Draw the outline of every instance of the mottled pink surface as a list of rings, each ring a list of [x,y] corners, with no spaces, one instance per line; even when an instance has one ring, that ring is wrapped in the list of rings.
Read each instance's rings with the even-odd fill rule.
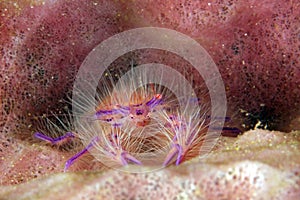
[[[268,200],[273,199],[300,199],[300,168],[299,151],[300,137],[299,132],[288,133],[257,130],[246,132],[237,138],[221,138],[218,147],[206,158],[200,162],[197,158],[178,167],[169,167],[164,169],[153,171],[149,168],[142,168],[143,173],[134,174],[121,172],[117,170],[107,170],[99,172],[56,173],[62,170],[63,153],[43,147],[35,146],[27,147],[27,152],[20,151],[21,156],[14,160],[13,166],[5,161],[6,176],[1,178],[5,185],[23,182],[36,177],[44,177],[16,186],[1,186],[0,191],[0,197],[7,199],[20,199],[24,198],[37,199],[160,199],[262,199]],[[36,160],[30,165],[26,159]],[[136,166],[130,166],[130,168],[141,168]],[[30,155],[36,157],[31,159]]]
[[[129,5],[130,13],[136,13],[135,22],[140,25],[166,27],[174,29],[187,34],[199,41],[211,55],[219,68],[225,83],[227,91],[228,102],[232,106],[230,110],[237,113],[240,108],[251,113],[260,113],[259,119],[271,121],[268,125],[272,127],[272,118],[274,118],[274,123],[278,124],[280,129],[285,129],[284,125],[291,120],[295,114],[299,113],[300,57],[300,5],[299,1],[261,1],[257,0],[236,1],[232,0],[226,1],[163,1],[143,1],[143,4],[137,1]]]
[[[29,2],[8,1],[2,2],[1,18],[4,23],[0,28],[1,34],[1,76],[3,80],[1,87],[2,102],[1,106],[3,114],[12,113],[21,121],[25,121],[29,113],[33,116],[61,109],[61,100],[69,93],[76,71],[89,51],[103,40],[123,30],[143,26],[155,26],[171,28],[184,33],[196,39],[211,55],[218,66],[224,80],[227,92],[230,114],[235,115],[237,124],[243,124],[247,126],[253,126],[259,121],[271,128],[287,129],[287,125],[299,112],[300,82],[299,52],[300,40],[299,19],[300,7],[298,1],[214,1],[181,1],[136,1],[123,3],[116,1],[96,1],[87,3],[78,0],[70,3],[62,1],[45,1],[44,6],[41,2],[28,6]],[[166,61],[174,66],[173,57],[153,53],[149,53],[146,60]],[[247,115],[240,113],[241,108],[253,115]],[[179,69],[184,67],[182,61],[177,64]]]

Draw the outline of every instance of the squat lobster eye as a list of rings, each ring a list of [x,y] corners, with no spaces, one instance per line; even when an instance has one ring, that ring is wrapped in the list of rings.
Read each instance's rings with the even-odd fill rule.
[[[141,109],[137,109],[136,111],[136,115],[141,115],[145,112]]]

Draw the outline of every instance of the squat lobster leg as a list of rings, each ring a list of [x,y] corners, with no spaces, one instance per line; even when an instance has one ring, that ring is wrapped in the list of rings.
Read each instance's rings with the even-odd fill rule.
[[[177,139],[176,135],[173,139],[173,144],[171,149],[165,159],[163,163],[163,165],[164,167],[168,165],[169,165],[173,158],[177,155],[176,161],[176,165],[179,165],[182,161],[182,159],[184,155],[184,150],[182,146],[178,143],[176,137]]]
[[[123,166],[128,164],[127,160],[132,162],[133,163],[138,165],[142,165],[142,163],[134,157],[127,153],[128,152],[123,152],[121,156],[121,158]]]
[[[128,161],[138,165],[142,165],[142,163],[140,161],[130,154],[125,150],[123,148],[121,144],[121,139],[122,141],[121,135],[119,135],[116,133],[112,133],[109,141],[107,141],[107,143],[101,145],[103,149],[107,156],[113,158],[111,159],[116,161],[123,166],[124,166],[128,165]]]
[[[99,140],[98,136],[97,138],[96,136],[88,145],[87,147],[86,147],[81,151],[76,154],[67,161],[64,168],[64,172],[66,172],[71,165],[80,157],[88,151],[89,149],[93,147],[95,142]]]
[[[70,138],[75,138],[75,137],[74,133],[70,132],[68,132],[64,135],[56,138],[52,138],[43,134],[44,133],[37,132],[34,134],[34,138],[35,137],[42,140],[49,142],[54,145],[62,141],[66,140]]]
[[[35,137],[42,140],[49,142],[54,145],[55,145],[60,142],[66,140],[70,138],[75,138],[75,134],[71,132],[68,132],[64,135],[56,138],[52,138],[43,134],[44,133],[37,132],[34,134],[34,138]],[[98,137],[95,137],[88,145],[88,146],[83,149],[83,150],[76,154],[67,161],[64,168],[64,172],[66,172],[71,165],[80,157],[87,152],[90,148],[94,146],[95,141],[99,140],[98,139]]]

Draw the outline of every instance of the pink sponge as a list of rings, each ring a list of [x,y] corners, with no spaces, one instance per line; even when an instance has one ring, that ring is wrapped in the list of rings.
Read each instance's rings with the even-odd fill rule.
[[[52,112],[59,112],[65,105],[62,101],[70,93],[75,73],[90,50],[105,39],[123,30],[143,26],[157,26],[170,28],[184,33],[196,39],[210,53],[220,70],[226,87],[230,113],[236,114],[243,110],[242,117],[235,119],[247,128],[254,127],[259,121],[265,128],[272,128],[285,129],[285,125],[299,113],[300,97],[300,43],[299,16],[300,8],[298,0],[285,3],[271,1],[245,0],[241,2],[229,0],[212,2],[208,1],[190,1],[186,0],[172,1],[139,1],[120,3],[121,2],[99,0],[91,2],[74,1],[70,2],[60,1],[48,1],[29,5],[25,3],[1,3],[1,20],[6,26],[0,26],[1,73],[0,93],[2,101],[0,105],[2,114],[1,121],[5,123],[7,116],[18,120],[20,125],[34,115]],[[159,57],[157,61],[164,59]]]
[[[77,1],[72,1],[72,3],[61,1],[54,2],[47,1],[43,4],[32,5],[23,6],[17,3],[13,5],[9,2],[1,4],[1,10],[7,11],[2,16],[6,26],[0,26],[1,37],[0,41],[1,51],[0,64],[1,62],[1,84],[0,82],[2,105],[1,103],[3,122],[9,113],[21,122],[25,118],[36,116],[51,112],[58,112],[65,104],[61,102],[70,93],[75,76],[80,65],[88,53],[99,43],[103,40],[116,33],[123,27],[118,22],[117,14],[119,9],[115,3],[110,1],[87,2]]]
[[[242,1],[223,0],[219,1],[194,1],[182,0],[178,1],[165,0],[161,1],[146,1],[142,4],[138,2],[127,5],[134,17],[132,21],[139,24],[171,28],[191,36],[199,41],[211,55],[219,68],[226,86],[228,99],[231,112],[236,113],[242,110],[243,121],[248,129],[260,122],[262,127],[284,129],[286,123],[299,114],[300,98],[300,27],[299,15],[300,11],[300,2],[291,1],[286,3],[271,1],[246,0]]]

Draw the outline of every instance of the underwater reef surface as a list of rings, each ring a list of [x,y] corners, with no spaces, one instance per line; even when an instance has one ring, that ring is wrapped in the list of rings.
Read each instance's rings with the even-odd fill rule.
[[[7,1],[0,1],[0,132],[0,168],[2,173],[0,181],[3,186],[0,190],[0,199],[23,199],[27,198],[60,199],[76,199],[82,196],[99,197],[111,194],[115,199],[119,197],[148,199],[156,196],[179,197],[191,199],[299,199],[299,132],[282,133],[257,130],[247,132],[237,138],[221,138],[219,146],[211,156],[201,163],[196,159],[182,165],[147,174],[124,174],[117,171],[81,172],[73,168],[74,173],[61,174],[65,161],[75,152],[61,151],[32,139],[32,131],[36,128],[35,119],[51,112],[58,114],[66,110],[64,101],[70,93],[77,70],[89,52],[102,41],[119,32],[133,28],[148,26],[166,27],[186,34],[197,40],[210,54],[218,67],[224,81],[228,102],[228,112],[235,126],[245,130],[256,127],[288,131],[300,129],[299,114],[300,103],[300,3],[296,1],[260,1],[256,0],[224,1],[189,1],[185,0],[167,1],[82,1],[78,0],[68,1]],[[138,63],[151,61],[162,62],[180,70],[184,68],[184,62],[167,53],[151,51],[138,53],[134,58]],[[83,163],[78,163],[78,169],[98,169],[97,163]]]
[[[91,171],[82,171],[62,173],[64,163],[63,156],[59,151],[55,152],[51,147],[43,148],[35,145],[27,147],[21,151],[19,156],[14,158],[13,164],[12,159],[4,160],[6,164],[2,164],[4,175],[1,179],[3,184],[8,186],[0,186],[0,199],[75,199],[197,199],[290,199],[300,199],[300,162],[299,158],[300,132],[285,133],[273,131],[267,131],[258,129],[246,132],[236,138],[222,137],[214,151],[206,158],[200,161],[196,158],[177,167],[173,166],[159,170],[144,173],[149,169],[142,168],[143,173],[125,173],[117,170]],[[33,159],[35,163],[28,163]]]

